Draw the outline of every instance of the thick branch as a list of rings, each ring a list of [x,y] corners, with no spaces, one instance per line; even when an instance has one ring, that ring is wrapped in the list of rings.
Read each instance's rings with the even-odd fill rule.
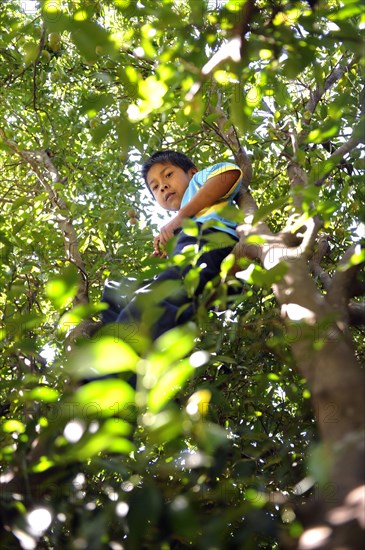
[[[362,473],[364,454],[363,447],[357,443],[363,440],[364,430],[364,405],[363,400],[364,374],[358,363],[344,323],[339,314],[338,308],[322,295],[310,273],[309,261],[315,269],[320,270],[320,261],[328,250],[328,245],[321,241],[317,253],[313,256],[313,248],[322,224],[318,219],[306,219],[297,214],[288,223],[287,228],[275,235],[263,223],[251,226],[257,206],[247,190],[240,198],[240,205],[245,215],[244,222],[236,229],[241,239],[235,250],[236,255],[258,259],[267,270],[285,261],[286,271],[281,280],[273,285],[274,294],[281,308],[292,350],[299,372],[307,381],[311,392],[314,411],[323,443],[329,450],[331,461],[328,467],[328,478],[336,488],[336,498],[339,503],[345,502],[349,494],[363,482]],[[306,187],[307,175],[298,162],[289,162],[288,171],[291,186]],[[327,503],[323,494],[319,504],[325,509],[321,513],[321,521],[326,517],[326,510],[333,508],[333,503]],[[355,315],[360,316],[360,307],[351,305]],[[219,129],[226,138],[227,134],[223,125]],[[257,244],[251,245],[252,239],[256,234]],[[332,79],[339,78],[338,72]]]
[[[237,227],[237,233],[240,238],[240,240],[234,248],[234,253],[237,259],[244,257],[253,260],[257,259],[261,261],[263,252],[262,235],[272,235],[271,231],[265,223],[261,223],[253,229],[252,224],[254,215],[258,208],[256,202],[249,191],[241,193],[238,201],[238,205],[245,215],[244,222]],[[250,242],[246,242],[247,237],[251,237]],[[254,237],[258,237],[256,244]]]

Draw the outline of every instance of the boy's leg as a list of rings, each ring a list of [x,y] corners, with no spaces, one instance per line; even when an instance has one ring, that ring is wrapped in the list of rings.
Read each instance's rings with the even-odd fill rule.
[[[165,299],[158,303],[163,312],[153,325],[151,329],[151,335],[154,340],[167,331],[174,327],[185,323],[192,319],[197,309],[198,301],[198,297],[202,292],[207,282],[215,278],[220,272],[221,261],[231,252],[234,245],[230,246],[226,246],[219,248],[209,249],[209,245],[207,245],[208,250],[201,255],[198,260],[196,265],[202,268],[199,274],[199,282],[197,288],[193,297],[188,297],[183,284],[183,279],[193,266],[189,265],[183,269],[177,267],[171,268],[163,272],[156,278],[156,282],[161,282],[167,280],[181,280],[180,292]],[[181,253],[186,246],[197,243],[196,238],[187,236],[182,232],[179,237],[173,255]],[[216,230],[207,230],[203,235],[199,242],[199,251],[206,243],[203,236],[213,232],[216,233]],[[182,305],[186,306],[181,313],[177,316]]]
[[[125,306],[126,307],[138,286],[136,279],[130,277],[126,277],[119,281],[107,280],[104,286],[101,302],[108,304],[108,308],[102,311],[101,315],[101,319],[104,325],[117,322],[117,318]]]
[[[135,296],[126,307],[121,310],[116,320],[117,323],[124,325],[124,329],[119,333],[122,335],[124,331],[128,342],[128,335],[135,338],[139,336],[135,331],[141,329],[141,325],[145,320],[145,326],[149,325],[149,329],[150,337],[154,340],[162,334],[176,325],[176,315],[180,308],[187,300],[187,296],[182,283],[183,275],[183,270],[177,267],[173,267],[163,271],[148,285],[139,289]],[[168,298],[157,301],[151,304],[151,297],[158,292],[158,286],[167,281],[174,281],[181,282],[177,290],[173,295],[169,295]],[[154,319],[150,317],[155,314]]]
[[[196,265],[201,268],[199,275],[199,282],[193,297],[188,298],[185,293],[185,299],[176,310],[175,315],[175,324],[176,326],[187,322],[192,319],[196,312],[198,305],[198,299],[204,289],[205,285],[219,275],[222,261],[231,253],[233,246],[223,246],[225,247],[211,249],[203,253],[198,260]],[[176,314],[183,303],[188,304],[176,320]],[[183,271],[182,278],[186,275],[191,268],[191,265]],[[160,324],[167,330],[163,319]],[[200,247],[200,250],[204,244],[204,241]]]
[[[118,286],[118,282],[112,281],[106,281],[101,298],[101,302],[108,304],[108,309],[103,310],[101,314],[101,319],[103,324],[106,324],[116,322],[118,316],[121,310],[121,306],[119,303]]]
[[[193,298],[188,297],[183,284],[183,278],[193,266],[189,265],[183,269],[175,266],[164,271],[156,277],[154,281],[149,285],[149,291],[153,292],[157,285],[165,281],[181,281],[181,285],[179,291],[165,299],[162,300],[157,303],[162,314],[152,322],[150,329],[152,340],[156,339],[165,332],[176,326],[184,323],[192,319],[197,307],[197,298],[204,288],[207,282],[216,277],[219,273],[222,260],[232,251],[233,245],[213,249],[203,253],[197,261],[197,266],[201,266],[202,268],[199,274],[199,282]],[[136,328],[138,323],[140,323],[143,313],[143,307],[137,306],[140,302],[143,306],[143,298],[137,297],[132,299],[128,305],[122,309],[117,318],[116,322]],[[191,237],[181,232],[172,255],[180,254],[186,246],[197,244],[196,237]],[[211,230],[207,230],[203,235],[199,244],[199,250],[205,245],[204,234],[208,234],[217,231]],[[177,319],[177,315],[182,305],[187,306]]]

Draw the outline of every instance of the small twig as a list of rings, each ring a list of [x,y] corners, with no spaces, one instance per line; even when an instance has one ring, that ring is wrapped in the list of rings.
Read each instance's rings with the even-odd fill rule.
[[[305,107],[305,111],[310,113],[312,116],[319,102],[323,96],[336,82],[340,80],[345,73],[351,66],[353,64],[353,60],[346,65],[340,65],[330,73],[330,74],[325,80],[323,86],[317,86],[316,90],[312,93],[310,98]],[[305,124],[309,123],[309,119],[304,119]]]
[[[317,186],[321,186],[326,180],[330,174],[340,163],[344,156],[357,147],[364,139],[360,135],[355,135],[359,133],[359,128],[355,127],[352,135],[349,140],[336,149],[327,160],[329,168],[325,175],[314,183]]]

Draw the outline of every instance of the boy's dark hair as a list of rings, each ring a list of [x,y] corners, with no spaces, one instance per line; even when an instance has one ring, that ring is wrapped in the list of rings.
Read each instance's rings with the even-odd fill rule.
[[[175,166],[177,166],[184,170],[186,173],[192,168],[196,167],[192,160],[188,157],[182,153],[177,152],[172,150],[162,150],[156,152],[149,157],[143,164],[141,173],[144,180],[147,185],[147,174],[151,167],[158,163],[165,164],[170,163]]]

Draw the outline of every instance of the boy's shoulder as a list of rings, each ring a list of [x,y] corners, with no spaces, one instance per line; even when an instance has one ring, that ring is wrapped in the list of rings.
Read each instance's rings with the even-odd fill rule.
[[[224,168],[231,169],[239,169],[238,165],[234,163],[227,161],[221,161],[207,166],[203,169],[200,171],[212,171],[226,169]]]
[[[224,162],[219,162],[208,166],[194,174],[193,178],[195,181],[199,181],[204,182],[210,177],[223,173],[230,170],[238,170],[241,172],[239,166],[231,162],[222,161]]]

